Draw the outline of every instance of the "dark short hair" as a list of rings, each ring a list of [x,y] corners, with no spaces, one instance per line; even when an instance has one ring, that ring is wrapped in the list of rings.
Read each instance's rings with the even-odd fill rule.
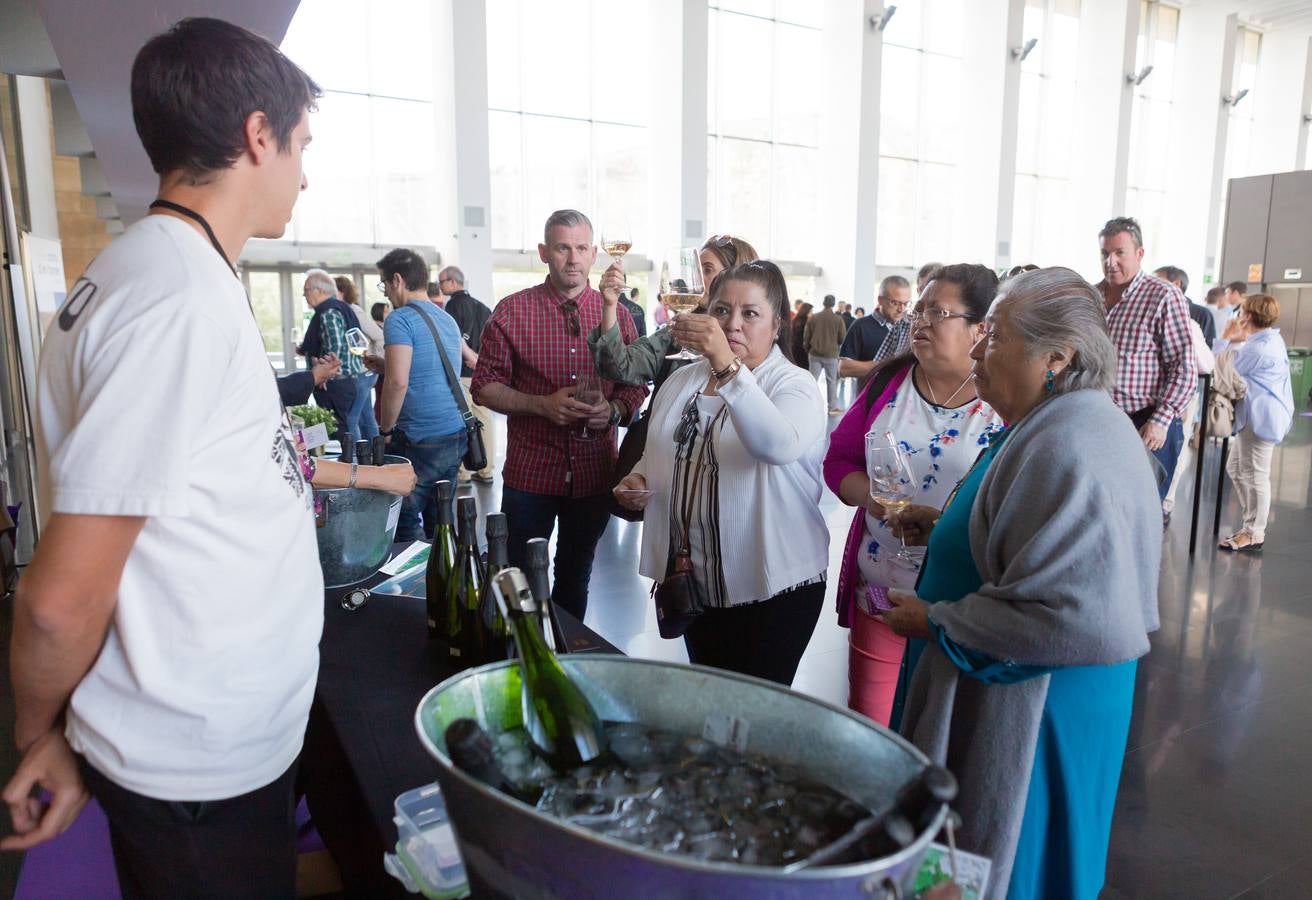
[[[1143,247],[1142,229],[1136,219],[1126,216],[1109,219],[1098,233],[1099,240],[1113,237],[1121,233],[1129,233],[1137,249]]]
[[[835,296],[831,294],[824,296],[822,303],[825,308],[833,308],[836,302]]]
[[[136,129],[156,174],[184,172],[192,184],[205,183],[217,172],[230,168],[245,150],[245,122],[256,111],[265,113],[280,152],[288,151],[293,130],[322,94],[320,87],[268,40],[229,22],[213,18],[185,18],[165,32],[150,39],[137,54],[131,72],[131,101]]]
[[[755,260],[725,270],[712,281],[707,302],[708,309],[725,285],[733,281],[742,281],[757,285],[762,288],[779,321],[779,327],[775,343],[790,362],[794,362],[791,339],[791,305],[784,276],[776,264],[767,260]],[[803,311],[810,305],[804,304]]]
[[[936,262],[929,262],[921,266],[917,274],[917,281],[925,279],[935,270],[942,267],[943,264]]]
[[[889,298],[891,289],[900,288],[910,289],[910,283],[905,277],[898,275],[888,275],[880,283],[878,295],[880,297]],[[930,273],[926,272],[918,275],[919,279]],[[941,268],[936,263],[935,268]],[[930,272],[935,271],[931,268]]]
[[[427,288],[429,281],[429,268],[426,262],[414,251],[404,248],[396,248],[389,252],[376,263],[384,281],[390,281],[395,275],[400,274],[407,290],[416,291]]]
[[[384,302],[376,302],[372,304],[370,313],[373,320],[380,323],[384,320],[385,311],[388,304]]]
[[[863,315],[865,314],[865,310],[864,307],[857,307],[855,310],[856,313]]]
[[[1248,286],[1246,282],[1236,280],[1228,283],[1224,286],[1226,290],[1230,290],[1242,295],[1246,295]]]
[[[429,282],[426,289],[427,296],[431,299],[442,295],[442,291],[439,282]]]
[[[930,282],[949,283],[959,286],[963,305],[970,317],[970,321],[982,321],[987,315],[990,307],[998,292],[999,280],[997,274],[989,267],[977,264],[954,264],[941,267],[931,273],[929,278]]]
[[[1176,266],[1166,265],[1158,268],[1154,274],[1158,274],[1165,280],[1171,282],[1179,282],[1179,288],[1182,293],[1187,293],[1189,284],[1188,274],[1182,269]]]
[[[1227,287],[1220,285],[1216,285],[1207,291],[1204,302],[1218,300],[1225,292]]]
[[[640,293],[639,288],[634,287],[630,289],[630,299],[636,298]]]

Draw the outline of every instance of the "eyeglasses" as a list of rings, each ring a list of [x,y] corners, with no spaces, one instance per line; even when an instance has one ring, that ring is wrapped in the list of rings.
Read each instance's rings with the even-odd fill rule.
[[[923,310],[914,310],[908,313],[907,317],[911,323],[924,323],[930,326],[951,318],[960,318],[972,321],[976,318],[968,314],[954,313],[942,308],[935,307]]]
[[[581,325],[579,315],[579,308],[577,302],[573,300],[568,300],[560,304],[560,308],[565,315],[567,328],[571,337],[581,337]]]

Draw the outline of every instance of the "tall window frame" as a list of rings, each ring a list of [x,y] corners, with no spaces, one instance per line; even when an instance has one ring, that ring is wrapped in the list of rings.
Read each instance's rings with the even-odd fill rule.
[[[1174,110],[1174,90],[1176,79],[1176,58],[1181,8],[1158,0],[1141,0],[1139,34],[1137,39],[1135,72],[1140,73],[1149,65],[1153,71],[1134,88],[1130,142],[1131,146],[1124,213],[1135,217],[1140,223],[1146,247],[1150,252],[1161,245],[1162,223],[1166,202],[1169,165],[1178,149],[1171,121]]]

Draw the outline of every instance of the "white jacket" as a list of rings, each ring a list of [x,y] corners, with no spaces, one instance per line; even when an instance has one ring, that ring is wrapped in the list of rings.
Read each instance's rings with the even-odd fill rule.
[[[827,412],[815,378],[788,361],[776,346],[755,370],[744,368],[718,391],[728,410],[727,419],[713,440],[719,467],[719,531],[727,593],[732,606],[763,600],[825,572],[828,565],[828,529],[818,506],[824,489],[821,466],[826,443]],[[644,456],[632,471],[645,477],[652,494],[644,519],[640,573],[659,582],[665,575],[669,545],[670,503],[674,464],[674,431],[690,398],[704,388],[710,376],[710,364],[705,359],[676,371],[661,388],[654,400]]]

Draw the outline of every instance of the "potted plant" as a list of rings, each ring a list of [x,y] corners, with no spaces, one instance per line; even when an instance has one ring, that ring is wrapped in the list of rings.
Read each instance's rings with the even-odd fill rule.
[[[288,408],[288,413],[294,429],[299,433],[303,429],[312,427],[319,424],[324,424],[330,434],[336,428],[335,417],[332,411],[318,406],[307,404]],[[325,446],[320,446],[308,451],[315,456],[324,456]]]

